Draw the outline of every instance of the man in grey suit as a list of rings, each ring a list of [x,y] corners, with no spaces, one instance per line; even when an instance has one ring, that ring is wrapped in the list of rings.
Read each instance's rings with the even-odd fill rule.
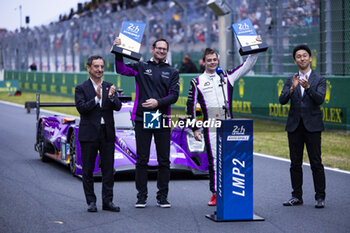
[[[302,169],[304,144],[305,144],[310,162],[313,177],[315,192],[316,208],[323,208],[325,205],[325,175],[321,157],[321,133],[324,129],[322,118],[323,116],[320,106],[324,101],[326,90],[326,82],[325,78],[317,74],[311,70],[310,64],[312,60],[311,51],[307,45],[297,45],[293,51],[293,56],[295,63],[299,68],[299,72],[288,78],[285,83],[278,101],[283,105],[290,101],[290,108],[286,126],[286,130],[288,133],[288,138],[291,163],[290,170],[292,189],[292,198],[282,204],[285,206],[303,205],[302,193],[303,174]]]

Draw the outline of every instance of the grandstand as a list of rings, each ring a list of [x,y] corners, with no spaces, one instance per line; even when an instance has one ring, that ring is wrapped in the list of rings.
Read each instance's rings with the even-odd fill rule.
[[[67,15],[61,15],[57,21],[40,27],[26,28],[14,32],[0,31],[0,73],[6,81],[17,83],[19,90],[67,96],[74,96],[75,86],[88,78],[85,65],[87,55],[100,54],[106,59],[104,80],[115,83],[118,88],[123,88],[126,95],[135,96],[135,79],[124,78],[114,72],[114,56],[110,52],[113,39],[118,35],[124,20],[145,22],[147,24],[142,43],[141,50],[144,60],[149,59],[151,55],[149,49],[155,38],[164,37],[170,41],[170,52],[168,58],[172,65],[179,68],[184,55],[189,53],[193,62],[198,61],[204,48],[211,47],[219,51],[219,23],[222,18],[218,18],[207,5],[207,1],[203,0],[183,1],[185,0],[141,1],[108,1],[96,0],[78,6],[76,11],[72,11]],[[235,115],[285,121],[288,114],[288,105],[281,106],[278,99],[287,76],[297,71],[291,53],[294,46],[301,43],[307,43],[312,50],[313,56],[312,69],[326,77],[327,81],[327,89],[324,103],[321,107],[326,128],[350,130],[350,108],[348,87],[350,83],[350,1],[340,0],[327,1],[323,0],[226,0],[232,10],[232,23],[249,17],[253,23],[256,30],[268,44],[269,48],[266,53],[261,53],[257,63],[254,67],[254,73],[240,79],[235,85],[232,106]],[[179,99],[172,107],[185,109],[190,80],[197,74],[180,74],[180,88]],[[240,55],[236,52],[225,54],[233,63],[239,64]],[[29,70],[34,61],[36,65],[36,73]],[[234,46],[234,52],[239,49]]]
[[[68,14],[62,14],[57,21],[50,24],[32,28],[23,28],[19,31],[0,31],[0,38],[1,60],[0,67],[9,70],[27,70],[32,61],[36,63],[39,71],[70,72],[85,71],[84,60],[90,54],[100,54],[107,58],[108,62],[107,71],[113,71],[113,56],[108,54],[113,40],[119,33],[123,20],[147,22],[146,32],[143,38],[141,51],[146,59],[150,58],[149,45],[157,38],[162,37],[168,39],[171,45],[171,53],[169,57],[173,66],[179,66],[185,53],[190,53],[192,59],[196,62],[200,59],[202,50],[206,47],[218,48],[218,22],[217,17],[206,5],[207,0],[135,0],[131,1],[105,0],[93,0],[79,5]],[[253,23],[256,30],[268,44],[270,48],[267,53],[260,58],[255,68],[255,74],[283,74],[293,72],[294,64],[290,56],[291,48],[300,43],[307,43],[312,49],[314,58],[313,69],[322,74],[333,75],[350,75],[350,2],[345,0],[328,1],[324,0],[225,0],[234,10],[233,14],[234,23],[249,17]]]

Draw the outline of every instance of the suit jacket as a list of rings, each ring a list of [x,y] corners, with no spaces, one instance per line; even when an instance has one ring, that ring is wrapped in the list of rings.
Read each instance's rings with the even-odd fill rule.
[[[290,88],[292,84],[292,80],[293,76],[289,77],[285,82],[283,89],[279,98],[279,102],[283,105],[287,103],[290,99],[290,108],[286,126],[285,130],[289,132],[295,131],[299,124],[302,118],[305,128],[310,132],[318,132],[324,130],[323,119],[323,115],[320,109],[320,105],[324,102],[326,91],[326,79],[313,71],[312,71],[309,78],[308,82],[310,86],[309,90],[304,91],[304,95],[301,97],[301,90],[299,84],[294,91],[290,96]]]
[[[90,79],[89,79],[84,82],[76,86],[75,91],[75,101],[76,107],[80,115],[80,122],[78,136],[78,140],[87,142],[92,141],[96,141],[98,138],[99,132],[101,125],[101,117],[103,117],[105,122],[107,135],[107,141],[115,141],[115,130],[114,125],[113,110],[117,111],[121,109],[121,103],[118,97],[116,95],[113,99],[109,99],[108,96],[109,90],[113,83],[110,83],[103,81],[102,86],[102,108],[95,102],[96,92]]]

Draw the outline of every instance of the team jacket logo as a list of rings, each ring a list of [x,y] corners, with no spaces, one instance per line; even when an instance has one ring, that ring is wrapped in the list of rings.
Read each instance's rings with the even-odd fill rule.
[[[162,78],[167,78],[168,79],[170,75],[170,72],[165,72],[163,71],[161,75]]]
[[[146,69],[144,73],[145,75],[149,75],[152,76],[152,70],[150,69]]]

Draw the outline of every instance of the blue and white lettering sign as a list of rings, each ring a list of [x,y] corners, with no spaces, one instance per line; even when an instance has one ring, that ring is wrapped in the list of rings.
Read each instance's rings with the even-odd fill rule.
[[[241,55],[245,55],[265,51],[269,48],[267,46],[264,42],[260,41],[257,41],[257,34],[249,18],[237,23],[232,25],[232,27],[241,47],[239,51]]]
[[[122,25],[121,31],[119,35],[120,39],[121,37],[122,45],[131,43],[136,45],[132,46],[126,45],[130,47],[126,47],[129,49],[136,52],[139,52],[141,44],[142,38],[145,28],[146,24],[145,23],[141,23],[128,21],[124,21]],[[123,44],[123,38],[126,38],[126,40]]]
[[[217,133],[217,178],[217,209],[216,214],[218,220],[253,220],[253,124],[252,120],[231,120],[222,120],[222,126]]]
[[[227,120],[220,120],[222,124],[220,128],[217,128],[217,158],[216,165],[217,175],[216,179],[217,183],[217,206],[215,214],[206,215],[206,217],[216,222],[233,221],[264,221],[262,217],[258,216],[253,213],[253,121],[245,119],[229,119]]]
[[[119,37],[121,40],[121,45],[117,46],[113,46],[111,52],[116,54],[120,54],[124,56],[134,60],[138,60],[141,58],[141,54],[139,53],[141,45],[142,38],[146,25],[145,23],[140,22],[124,21],[120,32]]]

